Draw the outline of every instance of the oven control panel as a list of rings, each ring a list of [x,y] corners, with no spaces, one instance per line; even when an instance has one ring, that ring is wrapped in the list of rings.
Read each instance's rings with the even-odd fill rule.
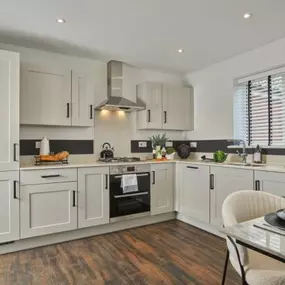
[[[137,165],[129,165],[129,164],[127,165],[111,166],[110,169],[110,174],[126,174],[131,173],[129,174],[135,173],[150,172],[150,165],[145,164]]]

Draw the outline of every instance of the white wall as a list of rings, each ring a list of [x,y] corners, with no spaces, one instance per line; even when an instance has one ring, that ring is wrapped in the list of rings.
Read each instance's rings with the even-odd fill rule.
[[[185,75],[188,82],[194,87],[194,95],[195,101],[194,105],[195,115],[195,130],[188,133],[188,138],[197,140],[202,139],[225,139],[233,137],[233,105],[234,79],[246,76],[253,73],[257,73],[269,69],[285,64],[285,38],[269,44],[219,63],[197,72]]]
[[[52,139],[81,139],[90,140],[95,138],[95,153],[98,157],[102,144],[106,141],[110,142],[115,148],[117,156],[125,156],[130,155],[130,140],[135,139],[146,139],[154,133],[160,133],[157,131],[136,131],[136,118],[135,113],[128,114],[96,112],[94,128],[65,127],[21,126],[20,131],[20,139],[39,139],[45,135]],[[106,63],[99,61],[88,59],[74,57],[21,47],[11,46],[13,45],[0,44],[0,49],[15,51],[20,53],[21,62],[39,62],[48,63],[55,61],[74,69],[87,69],[94,72],[94,78],[96,86],[96,93],[95,104],[98,104],[106,98],[107,94],[107,86]],[[165,73],[158,72],[151,70],[138,69],[127,65],[123,65],[124,79],[124,96],[129,99],[135,101],[136,99],[136,84],[146,81],[153,81],[174,84],[182,84],[182,77]],[[183,139],[183,133],[179,131],[166,132],[171,139]]]

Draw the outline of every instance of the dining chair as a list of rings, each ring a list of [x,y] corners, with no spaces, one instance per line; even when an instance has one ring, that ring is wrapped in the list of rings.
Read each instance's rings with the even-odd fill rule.
[[[226,284],[225,283],[228,263],[229,259],[233,267],[240,276],[241,276],[243,285],[285,285],[285,264],[237,244],[231,237],[227,237],[227,253],[222,282],[222,285]],[[233,193],[226,198],[222,206],[222,215],[225,228],[236,224],[264,216],[269,213],[274,212],[285,207],[285,199],[265,192],[249,190],[244,190]]]

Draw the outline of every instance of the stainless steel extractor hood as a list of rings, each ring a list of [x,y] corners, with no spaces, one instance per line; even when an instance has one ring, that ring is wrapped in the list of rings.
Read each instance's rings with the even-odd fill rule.
[[[107,73],[108,87],[107,98],[102,102],[94,109],[99,110],[112,110],[110,111],[122,110],[128,112],[141,110],[145,110],[145,106],[140,103],[133,102],[123,97],[123,83],[124,79],[123,74],[123,63],[121,62],[112,60],[108,62],[107,67]]]

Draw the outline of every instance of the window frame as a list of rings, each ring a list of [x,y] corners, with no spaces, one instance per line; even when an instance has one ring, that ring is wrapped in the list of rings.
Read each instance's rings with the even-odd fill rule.
[[[268,124],[269,122],[268,129],[268,144],[264,145],[263,144],[259,144],[261,148],[274,149],[285,149],[285,138],[284,141],[284,145],[269,145],[271,141],[271,114],[270,109],[272,105],[272,94],[271,77],[276,75],[281,74],[285,75],[285,65],[284,65],[273,68],[257,73],[253,73],[241,78],[236,78],[234,81],[234,95],[238,85],[243,83],[247,85],[248,90],[247,92],[248,100],[247,98],[248,104],[247,111],[250,110],[249,107],[250,86],[249,85],[251,81],[256,80],[267,77],[268,89]],[[236,120],[235,115],[235,100],[233,100],[233,133],[235,137]],[[246,148],[252,149],[256,148],[256,145],[251,145],[249,140],[245,140]],[[250,112],[248,112],[248,124],[247,126],[248,132],[250,132]],[[233,146],[229,146],[229,148],[241,149],[243,147],[239,145],[235,145]],[[285,125],[285,119],[284,121],[284,127]],[[248,137],[250,138],[250,136],[248,133]],[[285,108],[284,113],[285,115]],[[240,138],[235,138],[238,139]]]

